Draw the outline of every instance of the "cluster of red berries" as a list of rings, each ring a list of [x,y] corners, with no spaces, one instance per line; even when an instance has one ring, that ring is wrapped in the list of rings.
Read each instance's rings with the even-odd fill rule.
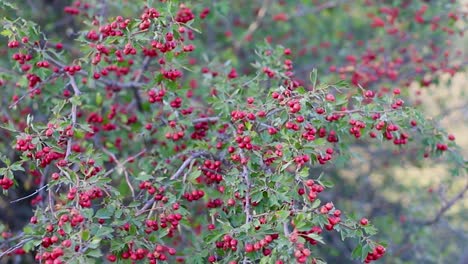
[[[18,139],[16,145],[16,150],[24,152],[34,150],[36,147],[36,145],[32,143],[32,136],[28,135],[26,137]]]
[[[148,194],[153,195],[155,194],[157,190],[153,185],[151,182],[147,181],[144,181],[139,184],[139,188],[142,190],[147,190]]]
[[[201,199],[205,194],[203,190],[193,190],[192,192],[188,192],[183,194],[182,197],[186,199],[187,201],[192,202],[190,201],[195,201]]]
[[[182,129],[181,131],[177,131],[173,133],[167,132],[165,135],[166,139],[171,139],[169,140],[177,141],[183,139],[185,135],[185,133]]]
[[[216,183],[220,183],[223,179],[222,175],[220,174],[219,173],[221,169],[221,165],[222,165],[221,161],[207,160],[206,159],[200,169],[205,177],[199,179],[201,180],[199,181],[204,180],[206,184]]]
[[[80,8],[86,9],[90,8],[90,4],[85,2],[85,3],[80,2],[82,1],[76,1],[70,6],[68,6],[64,7],[64,12],[71,15],[79,15],[80,13]]]
[[[59,227],[62,227],[65,223],[69,222],[72,227],[75,227],[81,224],[85,220],[83,215],[82,215],[78,213],[73,213],[71,214],[64,214],[60,216],[58,224]],[[61,229],[58,231],[61,232]]]
[[[16,61],[21,65],[25,64],[26,62],[31,60],[33,58],[31,54],[15,53],[12,55],[12,59]]]
[[[244,149],[250,150],[254,147],[253,146],[251,143],[251,137],[249,136],[244,136],[238,135],[235,140],[238,145],[239,148]]]
[[[180,23],[186,23],[194,19],[195,17],[195,16],[190,8],[183,6],[181,6],[176,15],[175,20]]]
[[[262,239],[258,241],[253,244],[247,243],[245,245],[245,252],[248,253],[261,250],[264,256],[267,256],[271,254],[271,249],[267,248],[268,245],[273,241],[279,237],[279,235],[277,234],[270,234],[272,235],[267,235]]]
[[[182,105],[182,100],[183,102],[182,98],[178,97],[174,98],[170,103],[170,105],[172,108],[176,108],[176,109],[181,107]]]
[[[93,200],[104,197],[103,196],[103,191],[98,187],[93,187],[92,189],[88,190],[85,192],[80,193],[79,198],[79,203],[82,207],[86,208],[90,208],[92,204],[92,200]]]
[[[309,155],[305,154],[304,155],[300,155],[295,157],[294,159],[294,163],[295,162],[297,166],[301,167],[302,166],[308,162],[310,161],[310,159]]]
[[[274,78],[276,74],[275,73],[273,70],[268,67],[264,67],[263,69],[263,73],[264,73],[270,78]]]
[[[237,251],[238,240],[229,235],[225,235],[222,241],[218,241],[214,244],[216,244],[216,248],[220,249],[227,250],[229,249],[233,251]]]
[[[89,161],[83,162],[82,163],[83,166],[87,166],[89,167],[85,169],[83,173],[84,174],[86,179],[88,179],[98,174],[102,169],[102,167],[96,165],[94,159],[90,159]]]
[[[0,186],[1,186],[3,190],[7,190],[13,186],[14,185],[14,181],[11,179],[6,177],[2,177],[4,178],[0,179]]]
[[[166,93],[167,92],[163,89],[155,90],[153,89],[149,91],[148,94],[149,99],[148,99],[150,103],[162,102],[164,97]]]
[[[318,155],[317,157],[318,163],[322,165],[326,164],[329,160],[331,160],[333,152],[334,152],[332,148],[327,148],[326,151],[327,152],[323,155]]]
[[[209,200],[206,205],[207,208],[217,208],[222,206],[223,205],[223,201],[221,199],[217,198],[215,199],[209,199]]]
[[[178,225],[179,225],[179,221],[182,219],[182,215],[178,213],[174,213],[176,214],[170,214],[166,216],[162,214],[161,216],[160,214],[160,226],[161,228],[165,228],[169,227],[169,231],[167,235],[168,237],[172,237],[175,231],[177,231]]]
[[[20,46],[20,42],[16,40],[14,40],[9,42],[8,41],[7,47],[8,45],[8,48],[12,49],[14,48],[18,48]]]
[[[181,71],[177,69],[171,69],[167,70],[162,70],[163,77],[170,80],[174,81],[183,76],[181,75],[183,75]]]
[[[315,140],[315,134],[317,133],[317,129],[315,129],[312,125],[308,124],[304,127],[305,131],[302,134],[302,138],[303,138],[308,141],[311,141]]]
[[[37,160],[39,160],[39,166],[43,168],[52,163],[52,161],[58,160],[64,158],[64,153],[62,153],[54,151],[49,147],[43,147],[41,150],[37,151],[35,155],[34,155]]]
[[[65,66],[63,69],[64,71],[73,76],[75,73],[81,71],[81,66],[79,65],[72,65],[70,66]]]
[[[298,124],[294,122],[288,121],[287,123],[286,121],[285,127],[286,129],[295,131],[299,131],[300,129],[299,125]]]
[[[303,231],[298,231],[298,236],[303,237],[306,241],[312,245],[315,245],[319,242],[309,236],[307,235],[310,234],[315,234],[319,235],[322,233],[322,229],[318,226],[315,226],[310,229],[311,230]]]
[[[153,231],[157,231],[159,228],[159,224],[157,220],[155,220],[147,219],[145,222],[146,227],[145,229],[145,233],[149,234],[153,232]]]
[[[306,185],[309,189],[308,196],[309,201],[313,202],[317,197],[318,193],[322,192],[324,189],[323,185],[317,184],[311,179],[310,179],[306,181]],[[298,194],[301,195],[305,194],[306,190],[303,188],[299,188],[298,190]]]
[[[256,115],[252,113],[248,113],[243,111],[237,110],[233,110],[231,113],[231,117],[232,121],[243,120],[247,119],[250,120],[254,120],[256,119]],[[263,112],[259,112],[257,116],[262,117],[266,114]]]
[[[296,248],[294,251],[294,257],[295,257],[297,262],[300,263],[306,263],[308,258],[311,254],[311,253],[310,249],[306,248],[303,243],[298,243],[296,244]]]
[[[190,136],[191,139],[200,140],[204,139],[206,136],[209,129],[210,122],[199,122],[201,123],[194,124],[194,130]],[[211,122],[213,123],[217,122],[215,121]]]
[[[360,138],[361,136],[361,130],[365,128],[366,126],[367,125],[363,122],[358,120],[352,119],[348,121],[351,126],[349,129],[350,134],[355,136],[355,138]]]
[[[139,26],[140,31],[141,30],[145,30],[149,28],[151,24],[151,19],[158,18],[160,15],[158,11],[154,8],[146,8],[140,17],[141,18],[141,22]]]
[[[377,260],[384,256],[386,249],[381,245],[377,245],[372,252],[368,253],[367,257],[366,255],[365,263],[369,263],[373,261]]]
[[[437,150],[441,151],[445,151],[448,150],[448,146],[445,144],[441,143],[437,143],[436,146]]]
[[[47,61],[40,61],[36,63],[36,66],[39,68],[49,68],[50,66],[49,62]]]
[[[46,251],[41,254],[37,254],[36,256],[36,260],[41,261],[48,264],[58,264],[65,263],[60,258],[64,253],[62,248],[60,247],[56,247],[50,252]],[[55,243],[53,243],[51,238],[47,237],[45,237],[42,242],[42,246],[46,248]]]

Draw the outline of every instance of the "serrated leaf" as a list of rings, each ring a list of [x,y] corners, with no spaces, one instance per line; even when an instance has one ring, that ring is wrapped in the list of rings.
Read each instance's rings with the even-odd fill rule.
[[[315,209],[315,208],[319,207],[321,202],[320,199],[315,199],[311,206],[310,207],[311,209]]]
[[[325,242],[324,242],[322,237],[317,234],[313,233],[309,233],[311,234],[307,234],[305,235],[317,241],[318,242],[322,243],[320,244],[325,244]]]
[[[94,249],[86,252],[86,256],[94,258],[98,258],[102,256],[103,255],[100,249]]]
[[[325,187],[330,188],[334,187],[334,183],[328,180],[323,180],[318,182]]]
[[[298,174],[299,176],[303,178],[307,178],[309,175],[309,167],[303,167],[301,171]]]
[[[317,81],[317,78],[318,72],[316,68],[314,68],[311,72],[309,78],[310,76],[310,79],[311,83],[314,88],[315,89]]]
[[[290,214],[291,213],[287,210],[281,210],[276,213],[276,214],[279,219],[280,220],[284,220],[288,218]]]
[[[372,249],[369,244],[365,244],[362,248],[361,255],[361,260],[363,260],[367,257],[368,253],[369,253],[373,250]]]
[[[263,198],[263,192],[255,192],[257,193],[253,193],[251,197],[252,202],[260,202]]]
[[[101,209],[100,209],[96,212],[95,217],[101,219],[109,219],[110,217],[113,213],[114,212],[108,209],[110,208],[103,208]]]
[[[352,258],[356,259],[360,259],[362,254],[362,245],[360,244],[353,250],[352,254]]]
[[[97,237],[102,237],[107,236],[113,232],[114,231],[113,228],[103,226],[101,227],[97,230],[97,231],[95,235]]]
[[[86,229],[87,230],[83,230],[81,234],[81,238],[85,241],[87,241],[90,237],[90,231]]]

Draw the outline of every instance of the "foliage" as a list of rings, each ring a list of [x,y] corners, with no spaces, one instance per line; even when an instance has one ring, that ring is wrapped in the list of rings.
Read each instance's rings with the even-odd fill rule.
[[[359,190],[375,200],[377,210],[391,210],[387,214],[377,213],[375,222],[390,240],[408,238],[437,222],[448,209],[463,197],[468,187],[440,206],[433,219],[417,211],[404,218],[402,234],[388,234],[392,228],[399,228],[394,212],[404,209],[372,193],[372,187],[359,176],[355,183],[346,183],[341,173],[354,168],[350,161],[357,157],[365,158],[358,148],[363,148],[369,153],[394,151],[393,157],[373,155],[367,161],[371,171],[386,169],[373,161],[389,162],[405,160],[422,166],[424,157],[449,164],[454,178],[466,177],[466,163],[452,135],[447,132],[411,99],[410,83],[417,82],[424,86],[438,82],[442,73],[454,74],[465,69],[461,51],[452,48],[455,35],[463,33],[456,22],[464,18],[454,1],[440,1],[430,6],[420,1],[358,1],[353,4],[343,1],[196,1],[184,3],[177,1],[105,1],[89,0],[54,6],[41,1],[34,4],[2,2],[3,26],[1,33],[7,43],[0,61],[0,88],[2,93],[1,188],[11,207],[30,199],[24,206],[33,212],[28,225],[6,226],[1,241],[2,256],[23,255],[24,260],[52,263],[100,263],[104,261],[123,263],[318,263],[356,260],[368,262],[386,258],[388,247],[377,232],[374,221],[361,216],[366,197],[352,198]],[[61,9],[45,18],[40,11]]]

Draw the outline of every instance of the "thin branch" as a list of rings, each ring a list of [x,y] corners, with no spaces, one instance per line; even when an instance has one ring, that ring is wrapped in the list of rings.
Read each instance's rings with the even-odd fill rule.
[[[271,4],[271,0],[263,0],[263,3],[257,14],[257,16],[254,22],[250,24],[247,30],[243,35],[243,37],[234,43],[234,49],[237,53],[239,50],[241,46],[241,42],[244,41],[245,37],[247,37],[253,34],[259,27],[261,23],[267,12],[267,10],[270,4]]]
[[[144,213],[148,208],[152,206],[155,200],[154,201],[154,197],[150,199],[144,204],[144,206],[134,215],[137,216],[138,216]]]
[[[97,79],[96,82],[105,84],[105,85],[113,87],[119,87],[123,89],[128,89],[134,87],[141,87],[146,84],[145,83],[137,82],[124,82],[111,80],[103,77]],[[47,59],[58,67],[62,69],[66,66],[65,65],[56,59],[52,57],[49,53],[45,52],[43,53],[47,55]],[[79,70],[81,71],[76,72],[76,74],[87,77],[89,73],[83,70]]]
[[[120,163],[121,165],[122,166],[134,159],[146,153],[146,149],[144,149],[135,155],[128,157],[125,161]],[[115,171],[116,167],[115,167],[111,169],[105,173],[103,177],[106,177]]]
[[[106,149],[107,148],[101,147],[102,151],[111,157],[116,164],[117,162],[117,167],[122,169],[124,173],[126,181],[127,184],[132,194],[132,197],[135,198],[135,192],[130,180],[128,172],[126,168],[117,158],[113,153]]]
[[[199,151],[191,154],[190,155],[182,164],[179,168],[173,175],[170,179],[170,180],[174,180],[178,178],[182,173],[183,171],[192,161],[193,160],[199,157],[207,155],[207,152],[205,151]]]
[[[290,234],[287,221],[286,221],[284,222],[283,223],[283,231],[286,238],[288,238]]]
[[[79,89],[73,76],[69,74],[66,75],[70,78],[70,83],[74,92],[75,97],[76,96],[78,96],[82,93],[81,92]],[[72,103],[71,116],[72,126],[72,128],[73,130],[76,125],[77,113],[77,105]],[[71,153],[72,141],[73,140],[70,136],[67,142],[67,147],[65,156],[65,160],[67,160],[67,159]]]
[[[248,167],[245,165],[242,166],[243,169],[242,176],[247,187],[245,194],[245,205],[244,210],[246,217],[246,224],[250,222],[252,217],[251,215],[250,208],[250,189],[251,185]],[[241,160],[245,160],[244,152],[240,151],[239,154],[241,158]]]
[[[342,3],[347,2],[345,1],[329,1],[312,8],[306,8],[302,6],[294,16],[295,17],[301,17],[305,15],[315,14],[319,13],[324,10],[327,9],[335,7]]]
[[[9,202],[12,203],[16,203],[20,201],[24,200],[33,196],[37,194],[43,190],[44,189],[48,187],[48,184],[47,184],[45,185],[44,185],[38,189],[34,192],[28,195],[12,201]]]
[[[193,119],[192,122],[194,124],[206,122],[217,122],[219,119],[219,117],[205,117],[201,118]]]
[[[0,259],[4,256],[9,254],[22,247],[24,247],[22,246],[33,239],[34,238],[28,238],[19,242],[14,246],[10,248],[5,251],[0,253]]]
[[[143,77],[143,73],[148,69],[150,62],[150,57],[148,56],[146,56],[143,61],[142,66],[134,81],[134,83],[140,83],[141,78]],[[141,112],[143,111],[142,100],[138,90],[139,87],[135,86],[131,86],[132,91],[134,95],[137,105],[138,110]]]
[[[61,74],[56,73],[52,73],[54,74],[49,75],[45,80],[37,83],[34,88],[33,88],[29,90],[15,101],[9,106],[10,109],[14,107],[22,100],[28,95],[29,95],[41,88],[52,79],[59,76]]]
[[[444,214],[447,211],[455,204],[464,197],[465,194],[468,190],[468,184],[466,184],[464,188],[455,196],[450,200],[443,206],[442,206],[436,214],[432,219],[424,220],[415,220],[411,221],[412,223],[422,225],[431,225],[437,223],[441,218]]]

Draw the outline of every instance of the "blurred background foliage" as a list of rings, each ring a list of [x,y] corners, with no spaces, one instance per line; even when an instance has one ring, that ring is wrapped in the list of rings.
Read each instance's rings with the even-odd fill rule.
[[[194,7],[194,13],[200,14],[203,8],[210,8],[210,15],[196,24],[202,33],[197,39],[197,48],[192,57],[197,60],[229,61],[232,65],[245,72],[253,71],[250,65],[257,44],[266,41],[292,49],[296,74],[307,82],[310,72],[316,67],[321,82],[337,81],[341,78],[351,82],[356,78],[359,84],[379,92],[400,87],[408,104],[417,105],[432,117],[434,121],[455,135],[465,157],[468,152],[468,103],[466,70],[468,40],[463,34],[466,30],[467,1],[433,0],[375,0],[340,0],[332,1],[310,0],[222,0],[185,2]],[[466,168],[455,161],[449,162],[436,157],[422,158],[424,150],[415,148],[404,151],[389,143],[383,150],[372,144],[366,139],[361,139],[354,147],[354,154],[328,167],[317,167],[317,175],[322,169],[334,178],[335,187],[326,196],[344,211],[355,212],[355,218],[368,217],[380,230],[377,237],[388,244],[387,254],[380,263],[468,263],[468,203],[466,198],[462,199],[439,218],[435,218],[441,207],[462,190],[467,182]],[[10,18],[22,17],[36,22],[50,41],[62,42],[70,57],[79,55],[79,51],[73,43],[78,31],[87,27],[81,20],[62,11],[71,4],[69,0],[18,0],[11,2],[19,8],[15,11],[0,4],[0,16]],[[90,6],[99,10],[104,17],[134,17],[139,15],[143,7],[157,5],[158,0],[88,0]],[[403,60],[396,78],[380,78],[370,81],[355,75],[358,71],[367,72],[367,66],[349,62],[360,59],[365,54],[370,54],[385,63],[399,58]],[[11,207],[3,195],[0,199],[1,220],[8,230],[19,230],[28,220],[31,213],[28,200]],[[341,242],[338,237],[328,236],[326,240],[329,251],[320,253],[331,263],[347,263],[355,244],[351,241]],[[390,36],[386,28],[371,27],[374,17],[381,15],[381,7],[398,8],[400,12],[395,26],[403,35],[399,37]],[[439,30],[432,30],[430,23],[415,23],[415,16],[424,4],[428,7],[423,17],[427,22],[439,16]],[[2,45],[0,49],[0,69],[4,74],[12,67],[6,55],[6,39],[0,36]],[[27,185],[15,195],[19,198],[30,192]],[[410,57],[417,54],[425,63],[415,63]],[[2,150],[12,143],[3,138],[0,142]],[[449,13],[458,13],[458,20],[450,19]],[[432,72],[430,64],[438,65],[438,70]],[[7,106],[7,98],[2,98],[2,107]],[[415,52],[402,53],[404,47]],[[433,43],[440,51],[430,48]],[[180,1],[171,1],[177,6]],[[197,92],[207,92],[200,88]]]

